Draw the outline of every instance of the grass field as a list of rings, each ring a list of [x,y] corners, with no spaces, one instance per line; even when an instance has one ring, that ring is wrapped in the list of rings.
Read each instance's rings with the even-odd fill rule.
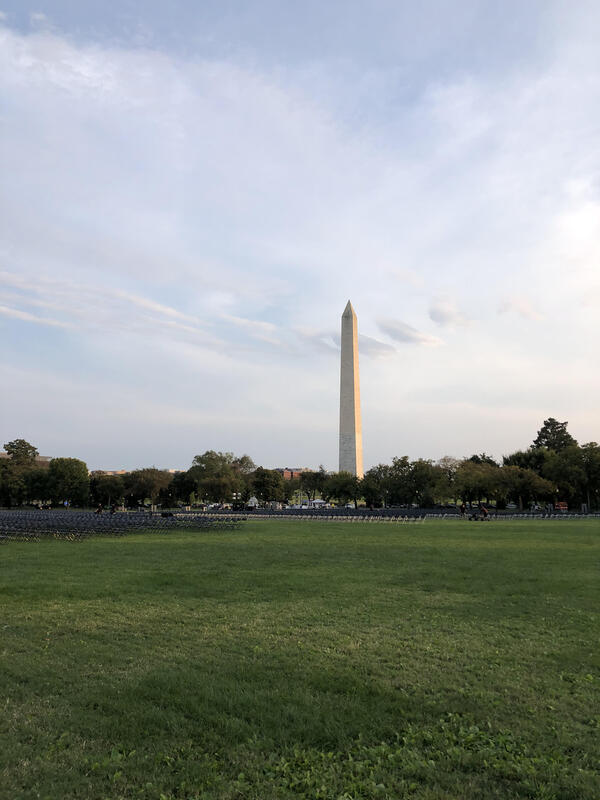
[[[581,800],[600,798],[600,522],[594,521],[391,524],[254,521],[236,532],[155,534],[72,543],[11,544],[0,548],[0,798],[148,798],[415,798]]]

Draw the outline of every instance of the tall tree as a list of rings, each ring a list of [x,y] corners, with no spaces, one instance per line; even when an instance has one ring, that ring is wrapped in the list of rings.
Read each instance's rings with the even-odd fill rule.
[[[43,502],[49,499],[51,495],[49,480],[49,472],[48,467],[41,467],[28,470],[25,475],[26,491],[26,498],[28,502]]]
[[[577,445],[576,441],[567,430],[568,421],[560,422],[551,417],[544,421],[544,422],[532,444],[534,448],[544,447],[554,451],[559,452],[567,447]]]
[[[326,495],[337,500],[339,504],[344,505],[353,500],[356,508],[358,503],[358,499],[360,487],[360,482],[358,478],[350,472],[344,471],[340,471],[329,476],[326,482],[324,489]]]
[[[487,464],[491,466],[498,466],[498,464],[492,457],[488,455],[484,452],[480,454],[475,454],[469,457],[467,460],[477,464]]]
[[[389,465],[379,464],[367,470],[362,480],[360,486],[360,491],[365,500],[366,504],[370,507],[387,507],[391,489],[391,469]]]
[[[466,459],[457,470],[455,482],[455,490],[457,494],[463,501],[471,503],[475,501],[479,502],[484,499],[489,500],[495,498],[499,489],[499,478],[500,468],[486,463],[480,464]]]
[[[222,475],[215,474],[201,479],[197,482],[196,496],[200,499],[207,502],[219,503],[230,502],[236,489],[236,485],[231,475],[226,474]]]
[[[0,505],[10,507],[22,504],[26,498],[27,490],[26,477],[28,470],[18,463],[13,463],[11,459],[0,459]]]
[[[544,477],[556,484],[558,491],[558,499],[568,502],[570,506],[577,506],[586,500],[586,473],[582,448],[576,445],[566,447],[559,451],[551,451],[544,468]]]
[[[150,467],[132,471],[123,476],[124,484],[124,491],[128,505],[133,508],[149,499],[153,504],[157,501],[160,490],[167,488],[173,479],[172,474],[166,471],[158,469],[154,467]]]
[[[89,496],[89,476],[86,464],[81,460],[74,458],[55,458],[50,461],[48,472],[48,481],[50,494],[53,502],[58,503],[66,501],[71,505],[82,506],[87,504]]]
[[[503,466],[517,466],[526,469],[531,469],[539,475],[543,475],[545,466],[547,461],[550,456],[550,451],[545,447],[532,447],[527,450],[518,451],[503,457]]]
[[[412,500],[413,492],[411,482],[411,474],[412,468],[408,456],[393,457],[389,470],[389,503],[391,506],[409,504]]]
[[[188,472],[179,472],[174,476],[170,486],[177,501],[181,501],[187,505],[191,502],[193,493],[195,492],[197,484]]]
[[[538,475],[533,470],[516,466],[505,466],[500,469],[501,489],[504,497],[518,503],[519,509],[523,510],[525,504],[539,500],[549,500],[553,498],[555,490],[554,484]]]
[[[120,475],[108,475],[101,472],[93,472],[90,477],[90,492],[92,501],[95,506],[99,504],[108,505],[122,501],[124,495],[125,487],[123,479]]]
[[[429,507],[434,505],[435,501],[435,488],[441,474],[441,470],[429,460],[419,459],[411,463],[410,482],[412,496],[411,500],[422,507]]]
[[[209,450],[202,454],[194,457],[192,464],[192,468],[197,467],[201,469],[204,477],[211,475],[218,475],[231,468],[234,462],[235,458],[234,454],[230,452],[218,452],[213,450]]]
[[[283,499],[283,478],[279,472],[258,467],[253,474],[253,485],[257,498],[264,502],[279,501]]]
[[[306,493],[309,500],[314,500],[322,491],[326,478],[326,474],[320,470],[318,471],[306,470],[301,473],[300,480],[300,488]]]
[[[438,460],[437,465],[439,468],[439,473],[435,488],[435,497],[441,502],[445,502],[452,498],[455,502],[457,498],[455,488],[456,474],[461,462],[460,460],[450,456],[445,456]]]
[[[237,457],[231,452],[219,452],[211,450],[194,457],[192,465],[186,474],[195,482],[195,492],[199,499],[216,502],[230,501],[234,493],[245,494],[252,479],[255,467],[254,463],[248,455]]]
[[[286,480],[284,479],[282,482],[282,500],[288,503],[293,499],[295,494],[300,490],[301,486],[300,479],[294,478]]]
[[[599,508],[600,502],[600,448],[596,442],[589,442],[581,446],[583,466],[585,477],[585,483],[586,499],[588,510]]]
[[[4,449],[14,463],[21,463],[34,462],[36,457],[39,455],[38,450],[24,439],[16,439],[4,444]]]
[[[39,469],[35,460],[38,450],[24,439],[17,439],[4,444],[4,449],[9,457],[0,459],[0,504],[8,506],[20,505],[31,497],[30,491],[31,485],[31,473]]]
[[[232,464],[233,469],[237,472],[243,475],[248,475],[256,470],[256,466],[252,459],[249,455],[245,454],[239,457],[234,457]]]

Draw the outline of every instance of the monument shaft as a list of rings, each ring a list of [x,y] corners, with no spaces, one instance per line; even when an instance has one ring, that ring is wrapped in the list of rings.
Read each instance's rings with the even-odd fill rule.
[[[339,470],[349,472],[361,478],[363,477],[363,459],[362,430],[360,401],[357,317],[349,300],[342,316],[341,329],[340,408],[339,457]]]

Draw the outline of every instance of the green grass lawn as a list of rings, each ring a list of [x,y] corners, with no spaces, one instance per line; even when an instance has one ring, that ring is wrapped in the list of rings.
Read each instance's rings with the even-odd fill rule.
[[[69,543],[62,540],[0,547],[0,798],[153,798],[442,798],[526,798],[575,800],[600,799],[600,525],[599,521],[515,522],[430,521],[416,525],[255,521],[234,532],[183,532]]]

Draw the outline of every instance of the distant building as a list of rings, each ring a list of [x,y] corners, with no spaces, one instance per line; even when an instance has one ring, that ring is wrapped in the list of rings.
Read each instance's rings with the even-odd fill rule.
[[[115,476],[127,474],[127,470],[122,469],[120,470],[94,470],[94,474],[98,475],[102,475]]]
[[[282,475],[283,479],[286,480],[299,479],[304,471],[308,470],[305,468],[291,468],[287,467],[285,468],[276,468],[275,471]]]
[[[132,470],[119,469],[121,470],[94,470],[94,474],[98,475],[102,475],[117,476],[124,475],[130,473]],[[178,474],[186,470],[172,469],[166,469],[161,471],[174,475]]]
[[[34,460],[38,466],[47,466],[53,458],[48,456],[43,456],[37,455]],[[0,451],[0,459],[9,459],[10,455],[4,451]]]

